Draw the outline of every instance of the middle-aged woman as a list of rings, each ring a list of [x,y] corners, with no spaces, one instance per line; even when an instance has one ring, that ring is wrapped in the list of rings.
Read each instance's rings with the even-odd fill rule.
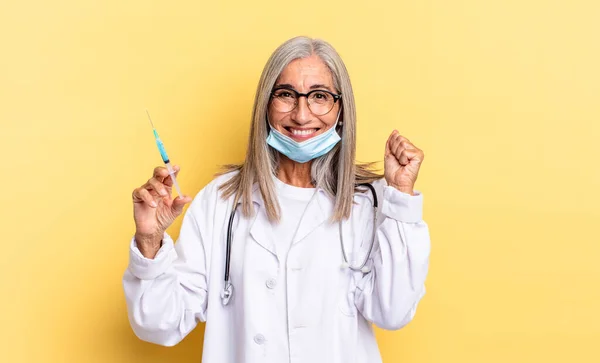
[[[130,262],[123,279],[130,323],[136,335],[143,340],[167,346],[175,345],[201,322],[206,322],[203,350],[203,363],[282,362],[372,363],[382,361],[373,330],[373,324],[384,329],[400,329],[413,319],[418,304],[424,294],[430,249],[429,228],[422,218],[422,196],[414,187],[424,153],[395,130],[384,145],[384,176],[377,174],[369,165],[355,163],[356,117],[354,97],[348,73],[338,53],[325,41],[298,37],[287,41],[275,50],[264,68],[255,98],[248,148],[244,164],[229,167],[199,192],[185,213],[178,241],[174,243],[165,231],[192,198],[184,196],[171,199],[172,182],[165,168],[157,167],[151,179],[133,192],[135,234],[130,243]]]

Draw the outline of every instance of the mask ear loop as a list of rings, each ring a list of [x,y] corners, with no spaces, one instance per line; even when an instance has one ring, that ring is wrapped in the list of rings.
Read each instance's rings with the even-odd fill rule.
[[[336,122],[337,124],[336,128],[338,128],[338,129],[343,127],[343,120],[344,119],[340,120],[339,119],[342,114],[342,107],[340,107],[340,111],[339,109],[337,118]]]

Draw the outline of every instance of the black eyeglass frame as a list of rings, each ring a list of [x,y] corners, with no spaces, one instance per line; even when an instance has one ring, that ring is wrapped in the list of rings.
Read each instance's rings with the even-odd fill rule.
[[[324,92],[332,96],[334,100],[332,108],[325,113],[320,115],[321,116],[328,114],[334,107],[336,102],[342,98],[342,94],[336,94],[328,90],[320,89],[316,89],[312,90],[307,93],[301,93],[291,88],[287,87],[278,87],[273,89],[270,94],[272,100],[275,96],[275,92],[279,90],[287,90],[293,92],[296,96],[296,100],[295,104],[293,108],[286,112],[291,112],[298,106],[300,97],[306,97],[308,101],[310,95],[316,92]],[[310,103],[308,103],[308,107],[310,108]]]

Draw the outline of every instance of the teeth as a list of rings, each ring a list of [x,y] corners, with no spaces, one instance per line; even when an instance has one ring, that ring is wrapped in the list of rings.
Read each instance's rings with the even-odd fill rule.
[[[309,135],[315,132],[316,131],[315,129],[303,130],[291,129],[291,130],[294,135],[298,135],[302,136]]]

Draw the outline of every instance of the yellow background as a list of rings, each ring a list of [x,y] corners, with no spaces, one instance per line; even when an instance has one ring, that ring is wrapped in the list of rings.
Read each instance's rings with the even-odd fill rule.
[[[600,362],[600,280],[599,146],[600,128],[600,4],[596,1],[479,1],[475,0],[270,2],[266,1],[32,1],[5,1],[0,4],[0,154],[3,158],[0,266],[0,362],[199,362],[203,337],[201,327],[172,349],[139,342],[128,325],[121,281],[128,257],[128,242],[134,230],[130,197],[133,188],[143,183],[160,161],[144,111],[148,107],[173,161],[183,167],[179,180],[184,191],[193,196],[209,181],[219,165],[243,160],[254,93],[262,67],[275,47],[295,34],[325,38],[336,47],[347,64],[355,89],[358,111],[358,155],[361,160],[381,160],[386,137],[395,127],[427,153],[417,186],[425,195],[425,217],[430,226],[433,246],[428,291],[412,324],[398,332],[377,331],[385,362]],[[168,231],[177,236],[181,220]]]

